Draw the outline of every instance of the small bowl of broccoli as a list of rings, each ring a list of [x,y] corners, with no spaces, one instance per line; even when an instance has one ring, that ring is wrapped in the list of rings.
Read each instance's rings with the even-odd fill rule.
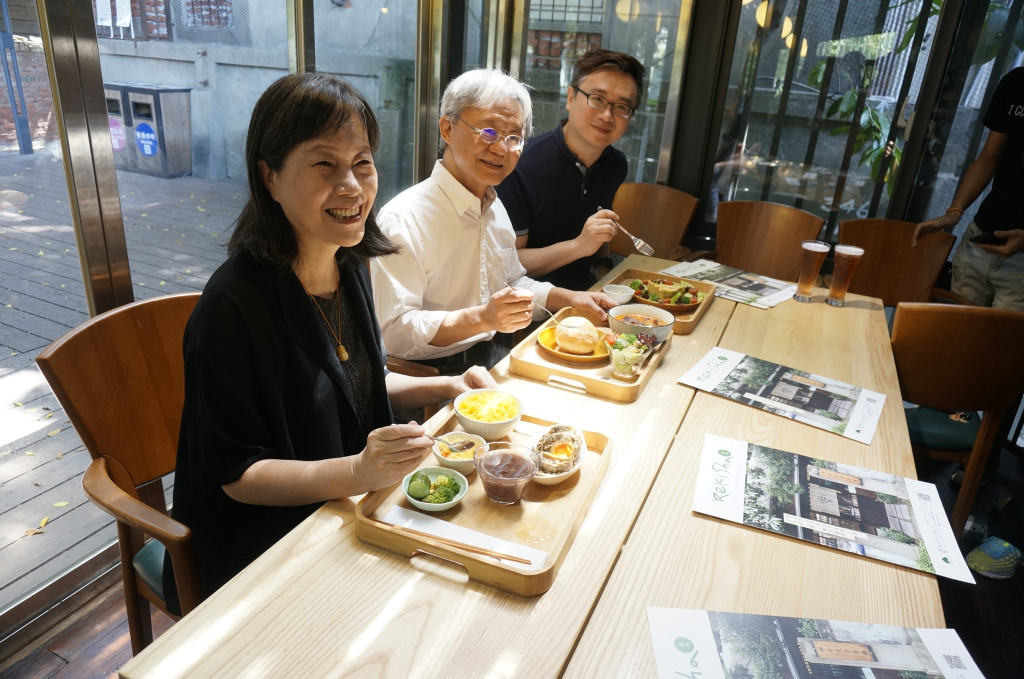
[[[456,470],[437,466],[426,466],[418,469],[406,476],[402,482],[403,491],[410,504],[419,509],[429,512],[439,512],[455,506],[461,501],[467,492],[469,483],[465,476]]]

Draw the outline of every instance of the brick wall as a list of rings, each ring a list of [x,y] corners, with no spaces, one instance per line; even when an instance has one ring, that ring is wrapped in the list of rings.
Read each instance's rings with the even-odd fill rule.
[[[41,44],[22,40],[16,37],[15,48],[25,101],[27,115],[34,149],[39,149],[59,139],[47,73],[46,61]],[[0,149],[19,148],[12,111],[12,105],[8,98],[6,87],[0,87]]]

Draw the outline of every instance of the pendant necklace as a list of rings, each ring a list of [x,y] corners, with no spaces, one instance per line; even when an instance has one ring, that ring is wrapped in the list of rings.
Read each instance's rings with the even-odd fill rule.
[[[341,307],[340,290],[336,290],[334,294],[338,296],[337,303],[338,330],[336,332],[314,295],[307,293],[310,299],[320,314],[324,321],[325,325],[336,344],[336,353],[340,362],[346,362],[349,358],[349,354],[343,345],[340,337],[342,328]]]

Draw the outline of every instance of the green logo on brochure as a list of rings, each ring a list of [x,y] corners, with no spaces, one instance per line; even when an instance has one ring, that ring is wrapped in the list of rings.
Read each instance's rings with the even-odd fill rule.
[[[687,638],[683,637],[677,637],[674,641],[674,645],[678,651],[685,653],[689,653],[693,651],[695,646],[693,642]]]

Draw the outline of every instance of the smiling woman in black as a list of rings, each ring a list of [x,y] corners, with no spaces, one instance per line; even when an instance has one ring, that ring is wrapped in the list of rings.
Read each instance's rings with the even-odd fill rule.
[[[308,73],[280,78],[262,95],[252,114],[246,148],[250,196],[229,243],[229,259],[213,274],[186,328],[184,347],[186,389],[175,481],[173,515],[193,530],[204,597],[214,591],[327,500],[354,495],[392,485],[417,466],[432,444],[419,424],[393,424],[392,407],[410,408],[451,398],[466,390],[495,384],[483,368],[473,368],[458,377],[416,378],[385,372],[386,356],[373,310],[366,261],[396,248],[377,228],[372,211],[378,183],[373,158],[380,132],[368,103],[345,81],[327,74]],[[174,601],[169,560],[165,560],[164,587],[170,601]]]

